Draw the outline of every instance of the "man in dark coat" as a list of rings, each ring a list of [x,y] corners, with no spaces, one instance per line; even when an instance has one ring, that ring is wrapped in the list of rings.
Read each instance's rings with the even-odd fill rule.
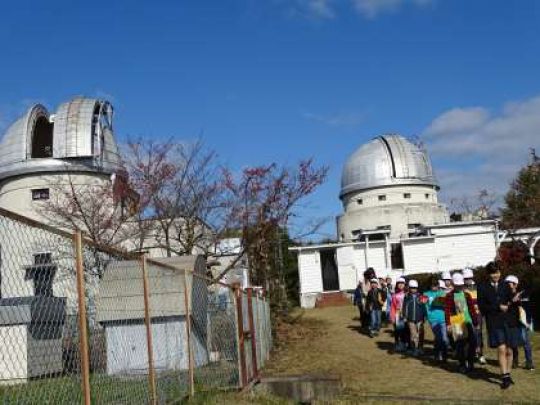
[[[509,307],[512,301],[512,297],[508,287],[501,278],[501,274],[499,266],[496,262],[490,262],[486,267],[489,277],[489,281],[478,286],[478,304],[480,311],[486,322],[489,344],[493,348],[497,348],[498,352],[498,358],[502,376],[501,388],[506,389],[514,382],[511,377],[511,372],[513,355],[512,348],[519,346],[519,330],[513,319],[508,313]]]

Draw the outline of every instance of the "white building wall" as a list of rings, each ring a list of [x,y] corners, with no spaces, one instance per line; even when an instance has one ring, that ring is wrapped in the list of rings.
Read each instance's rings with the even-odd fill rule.
[[[416,239],[403,240],[402,244],[405,274],[426,273],[432,273],[437,271],[437,262],[435,245],[436,246],[434,238],[420,238]]]
[[[465,267],[474,267],[484,265],[496,257],[495,237],[493,233],[480,233],[478,234],[463,234],[457,235],[439,236],[435,239],[437,263],[437,270],[442,271],[458,269]]]
[[[318,250],[299,251],[298,261],[299,259],[300,283],[300,293],[317,293],[323,291],[322,278],[320,259],[320,255]]]
[[[26,325],[0,326],[0,375],[4,384],[9,383],[14,383],[25,382],[28,376],[27,343],[28,331]]]
[[[354,259],[354,251],[353,246],[345,246],[336,249],[337,264],[338,268],[339,286],[340,290],[355,290],[358,280],[357,269],[357,265]]]

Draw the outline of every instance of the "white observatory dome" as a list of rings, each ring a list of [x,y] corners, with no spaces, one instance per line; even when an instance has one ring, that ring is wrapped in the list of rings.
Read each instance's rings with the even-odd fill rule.
[[[407,185],[422,185],[431,186],[438,189],[430,161],[425,150],[399,135],[392,134],[380,136],[358,148],[349,158],[344,166],[342,174],[340,198],[350,193],[383,187]]]

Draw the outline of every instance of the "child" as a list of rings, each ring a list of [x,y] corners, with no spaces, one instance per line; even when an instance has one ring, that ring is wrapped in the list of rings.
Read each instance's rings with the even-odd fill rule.
[[[358,308],[359,312],[359,319],[362,324],[362,318],[364,310],[363,311],[364,303],[364,293],[362,287],[362,283],[360,280],[354,292],[353,303]]]
[[[476,349],[476,355],[479,363],[483,365],[487,363],[483,354],[483,334],[482,336],[483,321],[477,303],[477,290],[476,285],[474,281],[474,277],[473,272],[470,268],[465,268],[463,271],[463,276],[465,284],[465,289],[471,296],[473,300],[474,308],[477,317],[478,323],[477,327],[475,327]]]
[[[402,317],[402,307],[405,294],[405,279],[401,277],[397,279],[395,288],[391,299],[390,312],[390,319],[394,327],[395,352],[403,352],[406,348],[406,343],[404,331],[405,331],[405,324]]]
[[[413,356],[417,356],[421,354],[419,345],[420,333],[425,317],[425,307],[422,303],[418,291],[418,282],[415,280],[410,280],[408,286],[409,286],[409,290],[403,301],[403,317],[407,324],[410,334],[410,343]]]
[[[366,305],[367,309],[370,313],[370,319],[369,336],[372,337],[377,336],[380,330],[381,324],[381,314],[382,308],[384,301],[383,295],[379,287],[378,281],[375,277],[370,281],[371,287],[366,298]]]
[[[441,288],[440,280],[433,279],[431,289],[424,294],[427,298],[426,307],[427,319],[431,327],[435,340],[434,350],[435,352],[435,358],[437,361],[446,362],[448,354],[448,339],[446,327],[444,307],[444,299],[446,292],[442,289],[445,287],[444,282]]]
[[[519,318],[519,326],[521,338],[524,347],[526,363],[525,368],[529,370],[534,370],[531,345],[528,332],[530,327],[530,325],[527,319],[527,315],[523,307],[523,297],[522,299],[523,292],[518,293],[517,289],[519,281],[517,277],[512,275],[506,277],[505,281],[508,285],[511,291],[512,296],[516,298],[515,304],[509,313],[515,312],[512,315]],[[513,350],[513,357],[514,367],[516,367],[519,363],[518,359],[519,351],[517,346]]]
[[[477,319],[472,297],[469,293],[464,290],[464,283],[463,274],[456,273],[452,276],[453,288],[445,297],[445,320],[447,327],[447,332],[452,334],[455,342],[455,346],[460,368],[460,372],[467,373],[474,369],[474,361],[476,353],[476,341],[474,328],[477,324]]]

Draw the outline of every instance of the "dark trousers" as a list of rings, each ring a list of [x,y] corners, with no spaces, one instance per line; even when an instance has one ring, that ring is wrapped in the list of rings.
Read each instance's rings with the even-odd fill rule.
[[[457,358],[461,367],[467,365],[470,367],[473,366],[476,353],[476,339],[475,332],[474,328],[472,324],[467,323],[464,325],[466,328],[466,336],[460,339],[455,340],[455,346],[456,350]]]

